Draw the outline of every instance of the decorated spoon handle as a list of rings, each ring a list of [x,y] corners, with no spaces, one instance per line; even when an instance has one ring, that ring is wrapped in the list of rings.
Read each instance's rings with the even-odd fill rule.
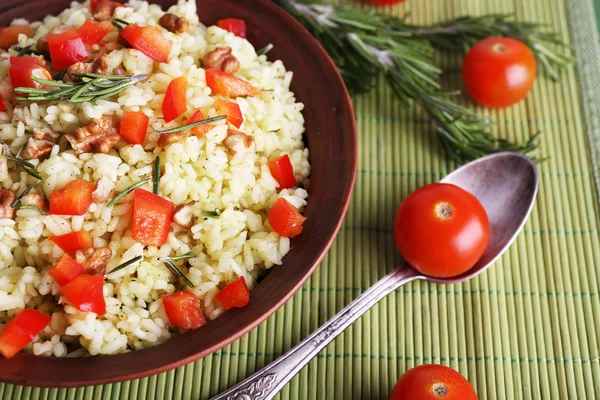
[[[265,400],[272,399],[283,387],[289,381],[329,343],[364,313],[384,297],[400,286],[406,283],[422,277],[415,270],[409,267],[396,269],[384,277],[348,305],[295,347],[265,367],[231,388],[217,396],[212,400]]]

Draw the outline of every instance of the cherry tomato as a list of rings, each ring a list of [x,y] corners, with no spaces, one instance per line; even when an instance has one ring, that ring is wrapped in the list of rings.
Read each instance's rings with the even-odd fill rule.
[[[142,189],[138,189],[134,190],[133,207],[132,235],[133,239],[145,245],[156,246],[160,246],[166,243],[170,229],[174,210],[174,204],[168,200]]]
[[[157,61],[165,63],[168,62],[168,57],[170,53],[173,43],[164,37],[161,28],[154,26],[142,26],[135,24],[130,24],[121,31],[121,36],[134,48],[140,51],[149,57]]]
[[[24,309],[6,324],[0,336],[0,353],[7,358],[11,358],[28,344],[32,342],[35,337],[50,323],[51,317],[38,311],[31,309]]]
[[[243,38],[247,38],[246,29],[246,25],[244,20],[231,18],[223,19],[217,22],[218,27],[228,31],[239,37]]]
[[[280,189],[284,189],[291,188],[295,186],[297,182],[295,177],[293,168],[288,154],[284,154],[284,155],[269,161],[268,165],[271,173],[273,177],[277,180],[280,186]]]
[[[104,277],[102,276],[81,274],[70,282],[60,288],[60,291],[70,304],[83,312],[93,312],[99,315],[104,315],[106,312],[106,306],[103,291]]]
[[[48,36],[48,45],[52,61],[52,65],[55,70],[60,70],[68,67],[78,62],[86,60],[88,56],[84,43],[76,30],[72,29],[59,33],[50,33]]]
[[[67,254],[64,254],[57,265],[50,269],[48,272],[60,286],[64,286],[79,276],[84,273],[84,267],[77,262],[77,261]]]
[[[533,86],[537,70],[536,60],[531,50],[523,43],[515,39],[503,37],[491,37],[482,40],[472,47],[465,57],[462,72],[465,89],[477,103],[490,108],[504,108],[515,104],[526,97]]]
[[[78,250],[94,246],[93,245],[93,239],[90,233],[84,230],[80,230],[57,236],[52,236],[48,239],[53,242],[58,246],[66,253],[72,255]]]
[[[92,193],[95,189],[95,185],[88,181],[82,179],[78,179],[68,183],[64,188],[53,193],[50,198],[50,204],[49,208],[50,214],[67,215],[84,215],[88,210],[93,201]]]
[[[217,294],[214,298],[217,300],[228,310],[235,307],[240,308],[245,306],[249,303],[250,299],[250,293],[244,278],[240,277],[228,285]]]
[[[194,329],[207,324],[200,308],[201,304],[199,299],[192,293],[188,291],[181,291],[161,297],[163,298],[163,305],[169,321],[171,325],[186,329]]]
[[[216,98],[215,106],[219,113],[227,116],[226,121],[230,123],[237,128],[241,126],[244,120],[242,113],[238,104],[234,102]]]
[[[206,77],[206,83],[214,94],[230,97],[249,96],[253,96],[258,94],[260,91],[249,82],[221,70],[212,68],[205,71]]]
[[[208,131],[210,131],[211,128],[209,124],[205,124],[192,128],[191,130],[192,134],[198,137],[204,137]],[[190,118],[187,122],[189,124],[197,122],[199,122],[205,119],[205,118],[201,110],[197,110]]]
[[[302,225],[307,218],[301,215],[295,207],[283,198],[278,198],[268,214],[268,220],[273,230],[282,236],[291,238],[300,234],[303,229]]]
[[[442,278],[460,275],[470,269],[482,255],[487,247],[489,239],[489,224],[486,212],[482,205],[473,195],[454,185],[442,183],[437,183],[425,186],[413,192],[401,203],[395,216],[394,231],[395,241],[400,252],[408,263],[425,275]]]
[[[163,100],[162,107],[161,107],[165,122],[170,122],[182,115],[186,110],[186,94],[188,81],[185,75],[172,80],[169,84]]]
[[[18,44],[18,38],[19,34],[24,34],[28,37],[31,37],[33,34],[33,28],[28,25],[14,25],[4,28],[0,28],[0,49],[8,50],[12,46]]]
[[[80,36],[82,41],[87,44],[95,44],[100,42],[111,30],[114,26],[109,22],[99,22],[91,19],[87,19],[84,23],[78,30]]]
[[[478,400],[477,394],[468,381],[458,372],[448,367],[441,365],[431,364],[429,365],[423,365],[413,368],[402,375],[394,387],[389,400]]]
[[[143,144],[147,133],[149,122],[149,117],[141,111],[125,111],[123,114],[120,125],[120,135],[128,144]]]

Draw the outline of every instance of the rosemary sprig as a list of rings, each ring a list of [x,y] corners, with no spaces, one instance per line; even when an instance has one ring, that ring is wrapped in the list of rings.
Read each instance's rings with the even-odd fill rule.
[[[113,274],[111,273],[116,272],[125,268],[142,259],[144,257],[140,255],[133,258],[119,265],[114,268],[109,272],[105,275]]]
[[[21,209],[26,209],[38,211],[40,214],[44,214],[49,215],[49,212],[41,209],[37,207],[33,206],[28,206],[22,205],[18,208]]]
[[[153,191],[154,195],[159,193],[160,183],[160,157],[156,156],[153,166]]]
[[[170,259],[162,259],[161,261],[170,269],[171,269],[173,273],[174,273],[186,283],[189,287],[194,288],[194,284],[184,275]]]
[[[45,52],[37,50],[32,48],[33,45],[29,45],[24,47],[16,45],[15,45],[10,48],[10,50],[16,51],[18,57],[28,55],[42,55],[48,60],[50,60],[50,56],[48,52]]]
[[[196,122],[169,129],[165,130],[157,130],[156,132],[160,134],[166,134],[178,132],[188,130],[202,125],[219,121],[227,118],[227,115],[221,115],[206,119]]]
[[[40,183],[40,181],[37,182],[28,186],[21,194],[17,196],[13,203],[11,205],[12,208],[14,208],[18,207],[21,203],[22,198],[27,194],[31,192],[31,191],[36,185]]]
[[[169,261],[174,262],[186,259],[196,258],[196,255],[190,252],[187,253],[180,256],[172,257],[159,257],[158,260],[162,262],[165,261]]]
[[[149,177],[131,185],[127,188],[115,196],[106,206],[106,207],[110,207],[114,205],[134,190],[142,186],[148,182],[149,182],[151,178]]]
[[[215,211],[201,211],[201,215],[207,217],[217,217],[221,215],[221,211],[218,209],[213,210]]]
[[[43,85],[52,87],[57,89],[19,87],[14,89],[15,93],[28,95],[26,96],[17,96],[16,99],[20,101],[68,101],[73,103],[86,102],[84,101],[93,102],[105,99],[114,96],[126,88],[142,80],[146,79],[147,75],[143,74],[132,76],[118,76],[76,72],[75,75],[81,77],[81,81],[70,84],[55,80],[46,80],[35,77],[32,77],[33,80]]]
[[[39,180],[40,180],[44,179],[42,177],[37,170],[36,166],[26,161],[16,157],[8,154],[4,154],[5,157],[10,160],[14,162],[19,166],[21,166],[26,173],[35,178]]]
[[[40,187],[42,196],[44,200],[46,207],[49,207],[50,202],[46,192],[43,183]]]
[[[257,56],[265,55],[266,54],[271,50],[272,50],[274,46],[271,43],[256,51]]]
[[[130,23],[122,19],[117,18],[113,18],[112,20],[112,24],[120,31],[130,24]]]

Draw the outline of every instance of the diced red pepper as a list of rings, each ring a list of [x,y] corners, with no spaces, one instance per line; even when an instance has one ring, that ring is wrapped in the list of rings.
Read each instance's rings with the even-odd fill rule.
[[[192,293],[188,291],[181,291],[161,297],[169,321],[172,326],[174,326],[186,329],[193,329],[198,328],[206,324],[206,321],[200,308],[200,300]]]
[[[198,137],[204,137],[208,131],[210,131],[211,127],[209,124],[205,124],[192,128],[191,130],[192,134]],[[205,119],[205,118],[201,110],[197,110],[190,118],[187,122],[189,124],[197,122],[199,122]]]
[[[174,204],[168,200],[143,189],[137,189],[134,191],[133,206],[133,212],[132,235],[133,239],[145,245],[160,246],[166,243],[170,229],[174,210]]]
[[[134,48],[140,51],[149,57],[157,61],[165,63],[168,62],[168,57],[170,53],[173,43],[164,37],[160,28],[155,26],[140,26],[136,24],[130,24],[121,31],[121,36]]]
[[[286,189],[290,188],[295,187],[297,182],[295,177],[293,168],[288,154],[283,154],[285,155],[279,157],[272,160],[268,163],[269,168],[272,175],[278,182],[280,186],[280,189]]]
[[[228,310],[235,307],[240,308],[245,306],[249,303],[250,297],[250,292],[248,288],[244,277],[240,277],[228,285],[218,293],[215,297],[219,302]]]
[[[80,230],[57,236],[52,236],[48,239],[53,242],[58,246],[66,253],[72,255],[78,250],[91,247],[93,246],[93,239],[90,233],[84,230]]]
[[[83,312],[93,312],[99,315],[104,315],[106,312],[106,306],[103,292],[104,276],[81,274],[73,280],[60,288],[60,291],[70,304]]]
[[[5,326],[0,336],[0,353],[7,358],[11,358],[21,350],[28,344],[32,342],[35,337],[50,323],[51,317],[36,310],[30,309],[24,309],[9,321]]]
[[[166,123],[170,122],[176,119],[186,111],[186,94],[188,83],[187,79],[184,75],[171,81],[168,87],[161,108]]]
[[[92,19],[87,19],[84,23],[77,31],[83,43],[90,44],[97,44],[112,30],[113,26],[110,22],[99,22]]]
[[[12,46],[18,44],[18,38],[19,34],[24,34],[28,37],[31,37],[33,34],[33,28],[29,25],[13,25],[8,27],[0,28],[0,49],[7,50]]]
[[[3,96],[0,93],[0,112],[6,111],[7,108],[6,107]]]
[[[78,62],[86,60],[88,56],[85,46],[77,31],[73,29],[58,33],[50,33],[48,36],[48,44],[54,70],[60,70],[68,67]]]
[[[149,117],[141,111],[125,111],[123,114],[120,125],[120,135],[128,144],[143,144],[147,133],[149,122]]]
[[[48,272],[60,286],[64,286],[79,276],[84,273],[84,267],[77,262],[69,254],[64,254],[57,265],[50,269]]]
[[[215,104],[216,108],[220,114],[227,115],[226,121],[230,123],[237,128],[241,126],[244,120],[243,116],[238,104],[234,102],[221,99],[217,97]]]
[[[207,85],[214,94],[230,97],[251,96],[256,96],[260,91],[249,82],[218,69],[210,68],[205,71]]]
[[[84,215],[88,210],[93,201],[92,193],[95,189],[95,185],[88,181],[82,179],[78,179],[68,183],[64,188],[53,193],[50,198],[50,205],[49,210],[50,214],[67,215]]]
[[[226,30],[242,38],[247,38],[246,26],[245,21],[240,19],[230,18],[218,20],[217,24],[219,28]]]
[[[274,204],[268,215],[268,220],[270,225],[275,232],[282,236],[291,238],[296,236],[301,233],[303,229],[302,225],[307,218],[301,215],[295,207],[283,198],[279,198]]]
[[[15,57],[11,55],[10,60],[10,66],[8,70],[9,75],[12,87],[15,88],[20,87],[41,88],[43,85],[33,80],[32,77],[35,77],[47,80],[51,80],[52,78],[51,74],[45,67],[40,64],[40,60],[38,57],[28,56]]]

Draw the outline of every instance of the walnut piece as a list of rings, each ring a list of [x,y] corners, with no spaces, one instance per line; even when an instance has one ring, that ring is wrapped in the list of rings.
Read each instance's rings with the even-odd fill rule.
[[[23,159],[39,159],[44,158],[50,154],[55,143],[49,140],[43,139],[29,138],[23,153]]]
[[[202,62],[203,68],[208,69],[210,68],[219,69],[227,73],[232,74],[238,71],[240,67],[240,63],[235,56],[232,55],[232,49],[229,47],[219,47],[214,50],[210,52],[205,55]]]
[[[77,154],[94,152],[99,153],[109,153],[113,147],[117,145],[120,139],[119,128],[120,122],[118,118],[114,116],[103,116],[98,119],[93,119],[85,126],[77,128],[74,133],[65,135],[65,137],[69,142]]]
[[[228,129],[227,136],[223,142],[228,149],[229,154],[233,156],[237,154],[243,155],[247,154],[256,153],[256,145],[254,140],[252,136],[236,130],[232,129]]]
[[[189,24],[188,20],[186,18],[177,16],[177,15],[169,13],[165,13],[159,20],[159,24],[164,28],[173,33],[179,34],[187,31]]]
[[[93,11],[93,18],[99,21],[109,21],[112,17],[116,8],[119,7],[124,6],[114,1],[99,1]]]
[[[108,247],[98,248],[89,247],[84,249],[77,250],[74,255],[74,259],[81,265],[84,267],[84,273],[92,275],[104,275],[106,270],[106,261],[112,256],[112,252]]]
[[[45,52],[49,52],[48,34],[41,36],[37,41],[35,46],[38,51]]]
[[[93,199],[97,203],[102,203],[106,201],[115,187],[115,183],[107,177],[103,176],[97,181],[97,187],[92,194]]]
[[[49,128],[34,128],[33,131],[33,138],[39,140],[52,140],[54,141],[60,137],[59,133],[55,132]]]
[[[67,73],[70,79],[74,81],[79,81],[80,77],[74,74],[77,72],[82,73],[87,73],[104,74],[108,70],[108,66],[105,55],[101,55],[92,62],[79,62],[72,65],[67,69]]]
[[[13,191],[6,189],[0,189],[0,218],[8,218],[13,219],[14,217],[15,209],[10,205],[15,201],[16,197],[15,193]]]
[[[42,195],[38,194],[31,193],[27,194],[21,198],[21,203],[26,206],[33,206],[38,208],[42,210],[46,210],[46,204]]]
[[[179,205],[175,208],[173,216],[173,221],[177,224],[183,228],[189,228],[192,226],[193,212],[193,205],[197,202],[192,201],[185,204]]]
[[[165,147],[170,144],[184,139],[188,137],[190,132],[188,131],[180,131],[182,132],[177,132],[165,134],[160,134],[160,136],[158,140],[158,146],[161,147]]]

